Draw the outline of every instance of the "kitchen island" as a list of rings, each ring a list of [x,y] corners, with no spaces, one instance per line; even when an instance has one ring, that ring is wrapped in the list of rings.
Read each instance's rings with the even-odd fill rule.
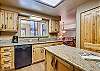
[[[99,56],[100,56],[100,53],[96,53],[94,52],[88,51],[78,48],[73,48],[69,46],[61,45],[57,45],[59,46],[50,46],[49,48],[45,47],[46,51],[46,58],[45,56],[46,66],[45,64],[46,68],[46,71],[100,71],[100,61],[98,61],[86,60],[81,57],[80,54],[85,52],[89,53],[93,53]]]

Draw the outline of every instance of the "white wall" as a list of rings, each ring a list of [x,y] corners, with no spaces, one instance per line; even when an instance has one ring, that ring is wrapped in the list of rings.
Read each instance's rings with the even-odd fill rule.
[[[77,23],[76,28],[76,47],[80,48],[80,13],[88,10],[94,8],[98,6],[100,6],[100,0],[92,0],[88,2],[79,6],[77,9],[76,16]]]
[[[64,24],[64,29],[71,29],[76,28],[76,24]]]
[[[63,35],[66,37],[76,37],[76,30],[75,29],[73,30],[66,30],[66,33]]]

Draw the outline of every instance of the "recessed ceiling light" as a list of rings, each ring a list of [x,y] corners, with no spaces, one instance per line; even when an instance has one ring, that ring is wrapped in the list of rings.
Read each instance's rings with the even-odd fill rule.
[[[56,7],[64,1],[65,0],[33,0],[35,1],[43,4],[54,8]]]

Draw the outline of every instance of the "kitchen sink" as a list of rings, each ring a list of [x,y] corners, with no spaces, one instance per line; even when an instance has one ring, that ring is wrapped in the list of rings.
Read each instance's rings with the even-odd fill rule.
[[[90,53],[82,52],[78,54],[82,57],[80,58],[82,58],[86,60],[99,61],[100,61],[100,56],[95,55],[97,54]]]

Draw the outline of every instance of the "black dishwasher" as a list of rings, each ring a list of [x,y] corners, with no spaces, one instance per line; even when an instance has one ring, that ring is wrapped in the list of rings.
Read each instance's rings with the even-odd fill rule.
[[[32,64],[32,45],[24,44],[26,45],[19,45],[15,46],[15,67],[16,69],[24,67]]]

